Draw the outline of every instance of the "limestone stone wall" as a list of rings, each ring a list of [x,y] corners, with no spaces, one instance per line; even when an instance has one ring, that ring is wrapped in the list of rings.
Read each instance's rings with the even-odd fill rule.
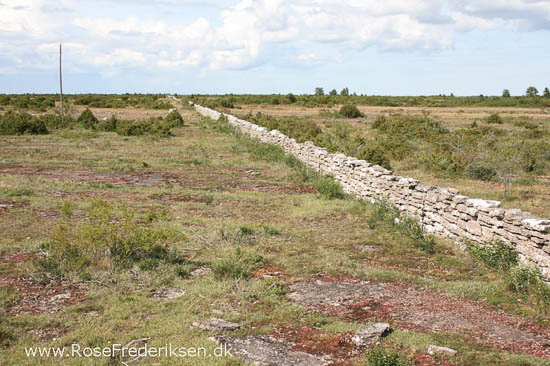
[[[278,145],[286,152],[295,156],[304,163],[322,173],[332,175],[342,186],[345,192],[364,199],[387,201],[418,220],[426,231],[440,236],[458,240],[464,238],[477,243],[485,243],[499,239],[515,248],[524,262],[534,264],[540,268],[546,280],[550,280],[550,220],[541,219],[519,209],[502,209],[500,202],[469,198],[450,188],[440,188],[421,184],[417,179],[393,175],[392,172],[381,167],[340,153],[332,154],[325,149],[316,146],[309,142],[299,143],[276,130],[272,131],[231,115],[225,114],[228,122],[242,132],[267,143]],[[196,112],[216,120],[221,117],[222,113],[195,104]]]

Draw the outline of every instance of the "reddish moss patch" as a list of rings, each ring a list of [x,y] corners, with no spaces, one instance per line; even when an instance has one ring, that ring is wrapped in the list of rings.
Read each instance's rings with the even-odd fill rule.
[[[253,276],[257,277],[262,278],[284,277],[284,275],[280,268],[270,263],[267,263],[266,265],[261,268],[255,270],[251,272]]]
[[[245,191],[251,191],[270,192],[284,194],[302,194],[317,193],[316,189],[310,186],[298,186],[272,185],[260,183],[252,182],[237,182],[233,184],[232,183],[231,188],[240,190]]]
[[[316,328],[310,327],[300,327],[296,328],[282,328],[277,330],[272,334],[276,337],[293,343],[293,350],[300,351],[315,355],[325,356],[329,356],[332,361],[332,365],[353,365],[352,359],[358,357],[364,352],[363,347],[356,346],[351,340],[354,333],[350,332],[335,334],[327,334]]]
[[[150,199],[155,200],[161,201],[190,202],[203,202],[205,201],[204,197],[194,195],[184,194],[154,194],[149,196]]]
[[[415,366],[451,366],[452,364],[446,361],[438,361],[431,356],[420,352],[415,352],[413,356],[412,355],[412,360]]]
[[[74,283],[64,282],[50,281],[46,283],[41,282],[32,277],[21,277],[14,279],[0,279],[0,285],[4,285],[11,286],[16,292],[18,297],[16,301],[11,304],[8,312],[10,315],[31,314],[48,314],[55,313],[63,307],[75,304],[84,301],[85,291],[81,290]]]
[[[358,282],[339,282],[331,278],[324,280],[298,282],[291,285],[292,292],[288,294],[293,302],[307,307],[313,311],[341,318],[351,322],[362,323],[369,321],[389,321],[395,329],[415,331],[465,335],[477,344],[496,348],[515,353],[526,353],[539,357],[550,358],[549,331],[521,317],[504,312],[482,302],[464,299],[459,299],[404,283]]]
[[[29,206],[30,202],[27,200],[18,200],[20,201],[8,200],[0,199],[0,216],[12,209],[17,208]]]

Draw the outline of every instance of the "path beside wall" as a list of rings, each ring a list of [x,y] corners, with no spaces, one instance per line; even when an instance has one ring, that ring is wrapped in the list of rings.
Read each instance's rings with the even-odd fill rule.
[[[500,202],[480,199],[473,199],[459,194],[458,190],[424,185],[412,178],[396,176],[389,170],[343,154],[330,154],[326,149],[318,147],[309,142],[299,143],[276,130],[270,131],[265,128],[224,113],[230,124],[239,130],[264,142],[280,146],[286,152],[295,156],[304,163],[323,173],[332,175],[342,186],[345,192],[364,199],[387,201],[418,220],[426,231],[444,237],[454,239],[464,238],[477,243],[486,243],[499,240],[514,246],[523,262],[534,264],[540,268],[545,279],[550,281],[550,220],[537,218],[529,213],[516,209],[502,209]],[[195,104],[195,109],[201,114],[218,121],[222,113]]]

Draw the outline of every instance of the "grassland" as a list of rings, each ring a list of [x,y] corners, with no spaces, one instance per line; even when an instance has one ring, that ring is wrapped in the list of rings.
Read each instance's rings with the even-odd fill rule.
[[[549,112],[545,108],[473,107],[402,107],[358,106],[364,117],[349,119],[338,114],[339,105],[329,108],[318,107],[310,108],[292,105],[242,105],[227,110],[244,118],[255,118],[259,113],[264,116],[255,120],[259,124],[266,116],[281,120],[280,125],[289,124],[314,126],[323,132],[308,137],[332,151],[338,151],[361,158],[361,148],[372,146],[385,156],[384,161],[399,175],[417,178],[426,184],[459,189],[464,195],[502,201],[504,207],[522,209],[543,217],[550,217],[550,120]],[[382,116],[394,123],[385,131],[375,128],[376,120]],[[499,123],[489,123],[491,115],[500,117]],[[403,127],[393,121],[404,122]],[[366,154],[366,161],[373,156]]]
[[[512,285],[510,274],[492,268],[447,242],[436,239],[430,250],[417,245],[417,238],[382,218],[378,207],[332,193],[329,184],[274,147],[265,146],[233,132],[227,125],[206,119],[179,105],[186,127],[172,129],[173,137],[127,136],[78,128],[53,130],[48,136],[0,136],[0,347],[0,365],[115,365],[126,359],[27,358],[23,348],[31,346],[66,346],[74,342],[93,347],[147,338],[150,345],[205,346],[210,352],[217,346],[210,338],[214,333],[191,326],[213,316],[241,324],[240,330],[224,333],[233,337],[268,334],[293,343],[296,350],[330,357],[337,364],[360,365],[368,363],[368,350],[354,346],[350,339],[354,331],[374,321],[388,320],[394,329],[380,347],[407,360],[423,364],[548,365],[549,299],[543,289],[520,290]],[[287,295],[304,287],[314,295],[316,282],[337,293],[350,291],[351,304],[312,306]],[[181,359],[169,358],[140,360],[135,364],[190,365],[239,365],[239,359],[231,357],[216,359]],[[451,347],[459,351],[456,357],[426,355],[430,343]],[[355,294],[366,289],[379,291],[375,300]],[[170,300],[165,294],[175,291],[183,296]],[[331,123],[317,113],[312,118]]]

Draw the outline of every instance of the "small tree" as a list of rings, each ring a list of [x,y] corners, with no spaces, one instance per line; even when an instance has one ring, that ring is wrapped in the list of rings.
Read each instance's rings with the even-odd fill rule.
[[[508,89],[504,89],[502,93],[502,97],[505,98],[509,98],[511,95],[509,90]]]
[[[343,105],[340,110],[339,113],[341,115],[348,118],[356,118],[363,117],[363,115],[358,109],[355,105]]]
[[[296,102],[297,100],[296,96],[295,96],[291,93],[290,92],[287,96],[288,101],[291,103],[291,104]]]
[[[336,96],[338,94],[336,89],[334,89],[330,91],[329,94],[329,95],[334,96]]]
[[[543,95],[543,97],[548,98],[550,98],[550,91],[548,87],[547,86],[544,90]]]
[[[536,87],[532,86],[531,86],[527,88],[525,96],[526,95],[528,97],[534,97],[538,96],[538,91]]]
[[[324,89],[320,87],[316,87],[315,90],[315,95],[320,96],[324,95]]]
[[[175,110],[170,111],[164,120],[164,125],[168,127],[168,128],[177,127],[184,127],[184,121],[180,114],[177,110],[173,109]]]
[[[486,118],[487,123],[496,124],[503,124],[503,120],[502,119],[498,113],[492,113],[491,115]]]
[[[349,90],[348,88],[344,88],[340,93],[341,96],[349,96]]]
[[[85,128],[90,129],[95,129],[96,125],[98,124],[98,120],[92,112],[87,107],[81,114],[78,118],[77,121],[82,124]]]

